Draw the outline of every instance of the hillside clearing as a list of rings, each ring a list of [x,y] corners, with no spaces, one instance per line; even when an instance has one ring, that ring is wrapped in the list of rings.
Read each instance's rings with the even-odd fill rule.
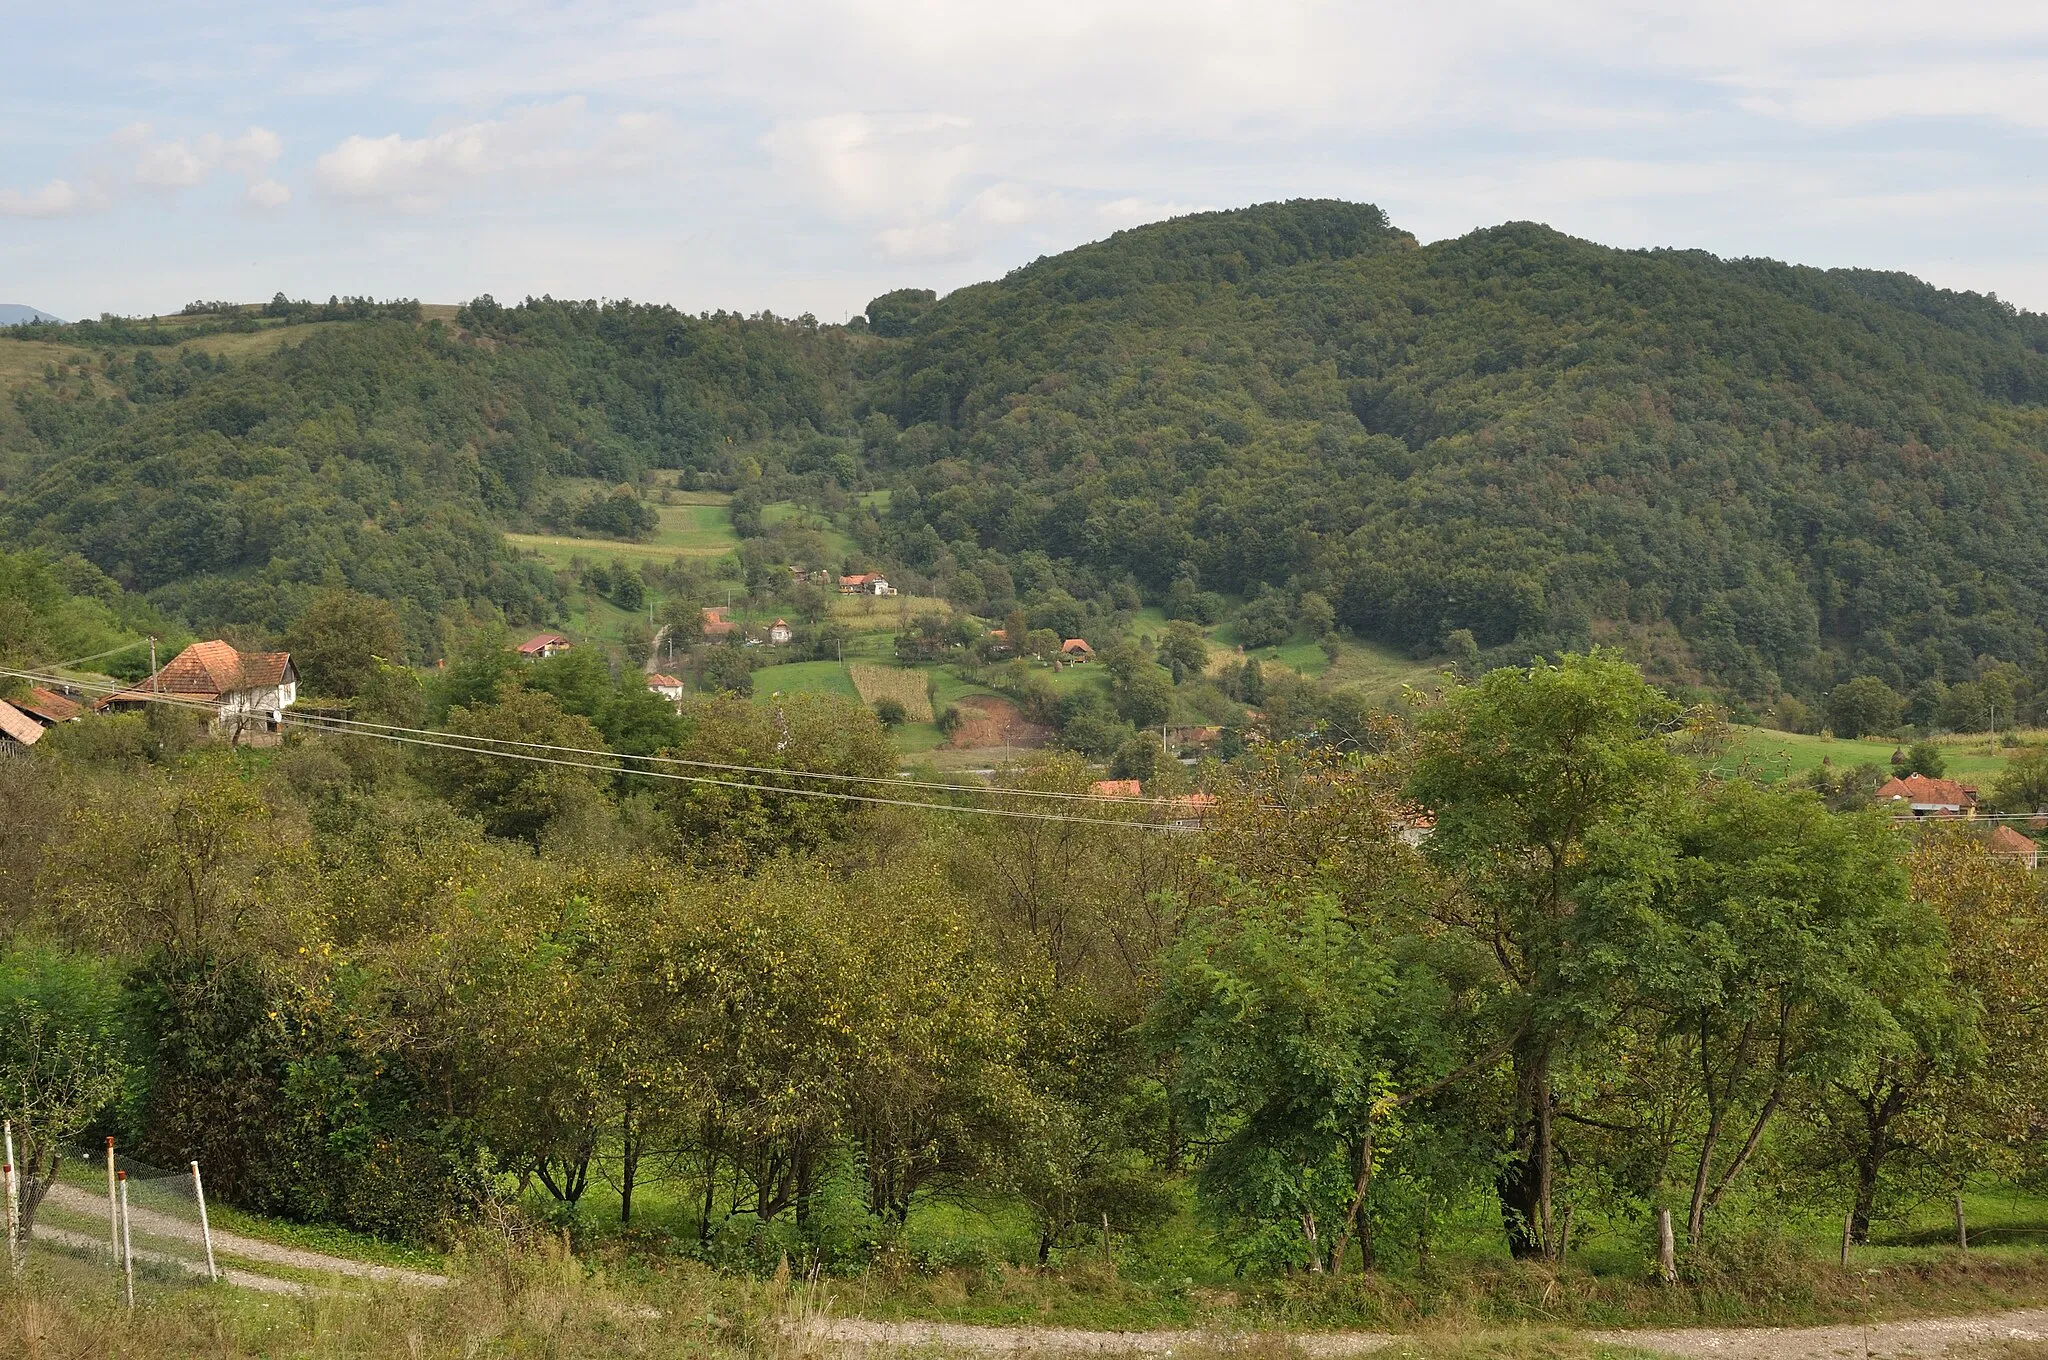
[[[934,719],[927,688],[927,676],[925,672],[903,668],[854,663],[848,666],[847,673],[862,702],[872,707],[885,699],[894,699],[902,705],[906,719],[914,723],[930,723]]]

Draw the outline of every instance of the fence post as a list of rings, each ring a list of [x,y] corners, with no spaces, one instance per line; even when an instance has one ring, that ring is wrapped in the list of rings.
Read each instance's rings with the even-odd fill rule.
[[[107,1180],[109,1205],[110,1249],[114,1263],[119,1267],[121,1255],[121,1237],[117,1193],[117,1181],[115,1147],[115,1139],[110,1135],[105,1138]]]
[[[193,1160],[190,1167],[198,1207],[210,1281],[218,1281],[219,1277],[215,1259],[205,1198],[199,1163]]]
[[[126,1171],[118,1172],[120,1240],[120,1254],[124,1280],[124,1299],[127,1307],[132,1310],[134,1303],[132,1243],[129,1230],[128,1187],[128,1177]]]
[[[1666,1207],[1658,1210],[1659,1260],[1659,1279],[1666,1284],[1675,1283],[1677,1278],[1675,1263],[1675,1241],[1671,1210]]]
[[[0,1189],[4,1189],[4,1206],[0,1206],[0,1213],[5,1217],[10,1269],[18,1275],[22,1267],[22,1259],[20,1251],[18,1177],[14,1164],[14,1151],[11,1120],[4,1124],[5,1138],[5,1163],[0,1165]]]
[[[1963,1198],[1960,1194],[1956,1194],[1953,1201],[1957,1243],[1960,1249],[1967,1250],[1969,1246]]]
[[[1843,1268],[1847,1268],[1849,1263],[1855,1214],[1853,1210],[1845,1215],[1841,1243],[1840,1261]]]

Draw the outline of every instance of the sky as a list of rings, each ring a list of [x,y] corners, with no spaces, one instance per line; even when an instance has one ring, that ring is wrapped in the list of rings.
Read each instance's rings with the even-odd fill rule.
[[[1374,202],[1425,242],[1521,219],[1618,247],[1679,246],[1820,265],[1895,269],[2047,311],[2048,3],[1872,0],[1536,0],[1316,3],[1305,0],[707,0],[703,3],[417,0],[363,3],[104,0],[88,7],[0,0],[10,57],[0,95],[0,298],[71,317],[168,311],[194,300],[361,294],[454,303],[478,295],[624,298],[840,321],[895,286],[950,290],[1133,225],[1186,212],[1304,196]]]

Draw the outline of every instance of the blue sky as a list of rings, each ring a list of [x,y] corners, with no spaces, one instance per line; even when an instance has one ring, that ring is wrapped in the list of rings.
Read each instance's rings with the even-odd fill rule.
[[[236,3],[9,6],[7,80],[0,88],[0,297],[70,316],[167,310],[194,299],[370,293],[452,303],[477,294],[622,297],[840,319],[891,286],[956,287],[1138,222],[1189,210],[1306,195],[1373,201],[1426,241],[1520,218],[1618,246],[1676,245],[1809,263],[1894,268],[2047,311],[2048,5],[2036,3],[1578,3],[1311,3],[1228,0],[845,0],[841,3]]]

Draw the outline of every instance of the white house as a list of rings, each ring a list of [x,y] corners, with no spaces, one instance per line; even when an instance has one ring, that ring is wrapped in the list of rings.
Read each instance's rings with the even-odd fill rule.
[[[781,646],[789,643],[793,637],[793,630],[784,619],[778,618],[773,622],[768,631],[768,640],[771,645]]]
[[[684,685],[681,679],[672,675],[657,672],[646,675],[646,685],[649,690],[672,702],[680,703],[684,696]]]
[[[851,575],[842,575],[839,579],[839,590],[842,595],[868,595],[880,597],[896,596],[898,592],[881,573],[862,573]]]
[[[208,710],[208,732],[242,744],[271,745],[281,740],[283,710],[295,703],[297,674],[288,652],[242,653],[224,641],[210,640],[189,646],[153,675],[134,686],[99,700],[93,707],[100,710],[135,710],[165,698]]]

